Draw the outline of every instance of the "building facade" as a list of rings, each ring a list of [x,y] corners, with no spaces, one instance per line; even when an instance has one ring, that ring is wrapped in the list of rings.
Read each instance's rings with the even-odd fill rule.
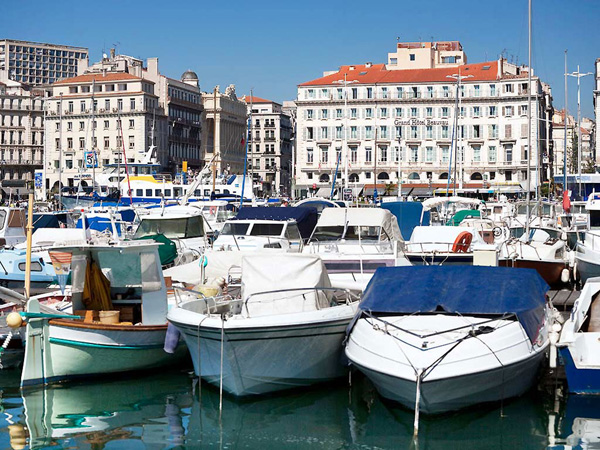
[[[600,120],[600,58],[597,58],[595,62],[595,81],[593,94],[594,106],[595,122],[596,126],[593,135],[594,146],[594,150],[596,155],[596,161],[600,164],[600,133],[597,127]]]
[[[246,102],[248,113],[251,117],[251,127],[248,145],[248,172],[253,176],[255,193],[260,196],[290,196],[292,141],[293,130],[290,117],[283,112],[281,104],[255,96],[245,96],[241,99]]]
[[[29,86],[18,82],[8,80],[0,83],[0,184],[6,193],[12,188],[16,194],[21,194],[28,182],[33,180],[35,169],[42,168],[44,137],[44,90],[34,89]]]
[[[37,86],[51,84],[59,80],[75,76],[79,71],[79,64],[88,62],[88,48],[5,39],[1,39],[0,44],[0,82],[10,80]]]
[[[505,59],[474,64],[465,64],[466,57],[459,42],[435,42],[424,47],[414,43],[398,43],[396,53],[388,55],[388,64],[371,64],[343,66],[337,71],[324,73],[323,77],[298,85],[297,112],[297,183],[303,194],[331,185],[338,160],[342,169],[337,175],[337,182],[347,186],[381,183],[445,183],[456,174],[456,184],[473,183],[478,187],[499,186],[515,192],[526,187],[528,160],[531,168],[530,188],[534,190],[538,163],[543,174],[547,172],[544,163],[548,164],[548,126],[551,110],[551,95],[549,87],[532,74],[531,112],[532,116],[531,145],[532,151],[528,153],[528,81],[527,68],[510,64]],[[418,57],[417,50],[426,53],[428,57]]]
[[[203,92],[202,97],[204,110],[202,124],[202,145],[205,164],[214,164],[216,173],[233,173],[242,174],[244,169],[245,153],[245,139],[247,131],[247,116],[246,103],[237,98],[234,85],[229,85],[222,94],[218,85],[214,87],[213,92]]]
[[[105,70],[99,73],[92,71],[85,74],[57,82],[52,85],[52,95],[48,100],[45,126],[46,140],[46,150],[44,168],[46,182],[45,189],[57,190],[59,185],[73,187],[81,179],[84,185],[90,185],[95,171],[100,170],[107,164],[143,161],[150,147],[166,148],[168,136],[166,118],[154,92],[154,83],[131,73]],[[94,151],[97,157],[94,165]]]

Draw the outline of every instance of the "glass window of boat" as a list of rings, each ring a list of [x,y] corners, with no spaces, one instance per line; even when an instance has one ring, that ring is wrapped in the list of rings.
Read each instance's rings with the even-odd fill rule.
[[[337,240],[342,239],[344,231],[344,226],[318,226],[315,230],[312,236],[311,240],[318,241],[333,241]]]
[[[3,229],[5,225],[6,219],[6,211],[4,210],[0,210],[0,229]]]
[[[249,223],[228,222],[224,224],[224,225],[220,233],[224,235],[246,235],[249,227]]]
[[[297,224],[291,223],[287,226],[285,233],[285,237],[290,240],[301,240],[301,238]]]
[[[42,272],[42,267],[40,263],[36,261],[32,261],[31,264],[31,271],[34,272]],[[26,269],[26,264],[25,262],[17,264],[20,271],[25,271]]]
[[[589,211],[590,215],[590,227],[593,228],[599,228],[600,226],[600,211],[591,210]]]
[[[161,234],[170,239],[175,239],[199,237],[203,236],[203,226],[201,216],[196,216],[189,218],[166,219],[158,220],[142,220],[134,236],[134,239],[152,235]]]
[[[374,241],[378,241],[381,227],[375,226],[348,226],[345,235],[345,239],[358,240]]]
[[[135,252],[129,252],[117,253],[114,251],[99,251],[96,260],[104,275],[109,279],[111,288],[120,287],[130,287],[141,286],[142,282],[141,271],[141,263],[140,254]]]
[[[283,230],[284,224],[272,223],[254,223],[250,231],[250,235],[255,236],[281,236]]]

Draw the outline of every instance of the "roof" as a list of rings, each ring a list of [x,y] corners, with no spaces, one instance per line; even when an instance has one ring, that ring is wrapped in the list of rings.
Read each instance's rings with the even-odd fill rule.
[[[90,83],[94,81],[99,82],[114,81],[137,80],[142,80],[142,78],[135,76],[125,72],[120,72],[116,73],[112,72],[108,72],[104,74],[102,73],[92,73],[86,74],[64,79],[56,82],[54,84]],[[155,83],[150,80],[144,80],[150,83]]]
[[[239,211],[235,218],[229,220],[266,220],[281,221],[294,220],[297,222],[299,231],[303,238],[309,238],[317,222],[317,212],[316,208],[305,206],[307,207],[242,207]]]
[[[243,96],[241,100],[242,100],[248,104],[267,103],[276,103],[276,102],[258,97],[254,96]]]
[[[300,84],[299,86],[314,86],[338,84],[342,85],[345,77],[348,83],[370,84],[403,83],[442,82],[446,83],[454,81],[446,77],[459,73],[463,75],[474,75],[467,81],[492,81],[498,79],[498,60],[473,64],[468,64],[457,67],[450,67],[427,69],[387,70],[385,64],[342,66],[339,71],[317,79]]]
[[[322,212],[317,224],[318,227],[335,226],[353,226],[382,227],[391,239],[396,240],[403,240],[396,218],[391,212],[385,209],[375,208],[325,208]]]
[[[532,342],[544,317],[545,295],[549,287],[536,271],[532,269],[473,266],[409,266],[402,267],[378,268],[365,290],[360,306],[361,310],[376,313],[403,313],[407,314],[432,312],[470,314],[516,314]]]

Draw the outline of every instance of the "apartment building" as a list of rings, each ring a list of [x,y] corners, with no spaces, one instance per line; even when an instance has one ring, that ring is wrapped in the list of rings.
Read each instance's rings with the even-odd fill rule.
[[[15,81],[0,82],[0,184],[7,193],[12,188],[15,194],[21,194],[28,182],[33,180],[35,169],[42,168],[44,136],[43,120],[44,116],[44,91]]]
[[[51,84],[59,80],[77,75],[79,66],[82,62],[87,64],[88,54],[88,48],[80,47],[6,39],[0,39],[0,82],[10,80],[36,86]]]
[[[290,195],[292,140],[293,129],[290,116],[284,113],[281,104],[255,96],[244,96],[241,100],[246,102],[248,114],[251,118],[251,127],[248,145],[248,172],[253,175],[255,193],[260,196]]]
[[[531,190],[535,184],[537,164],[545,174],[548,158],[548,126],[551,110],[551,93],[549,87],[532,73],[531,106],[532,123],[531,138],[532,151],[528,152],[528,102],[529,92],[527,68],[509,63],[504,59],[466,65],[466,56],[459,42],[451,41],[430,43],[398,43],[396,52],[388,55],[388,64],[348,65],[298,86],[297,111],[297,184],[303,194],[331,185],[338,160],[342,169],[337,175],[337,180],[347,187],[380,183],[445,183],[456,174],[456,184],[470,184],[477,189],[496,186],[507,192],[519,192],[526,186],[528,159],[531,167]]]

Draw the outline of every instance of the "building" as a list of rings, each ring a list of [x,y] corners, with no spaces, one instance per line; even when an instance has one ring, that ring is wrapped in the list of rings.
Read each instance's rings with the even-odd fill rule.
[[[356,187],[367,185],[397,183],[399,179],[406,184],[443,186],[456,175],[456,185],[475,189],[490,188],[505,192],[521,192],[527,185],[528,157],[531,169],[530,190],[534,190],[538,163],[542,174],[547,174],[549,130],[552,98],[550,88],[532,73],[532,122],[531,141],[532,151],[528,153],[528,102],[529,92],[527,68],[508,63],[505,59],[466,65],[466,56],[459,42],[452,41],[428,43],[398,43],[396,53],[388,55],[388,64],[348,65],[298,86],[297,111],[297,183],[303,195],[331,186],[338,159],[344,169],[337,176],[342,185]]]
[[[597,58],[595,62],[595,82],[593,94],[594,105],[595,123],[596,124],[600,123],[600,62],[600,58]],[[600,132],[596,127],[593,134],[594,136],[594,152],[596,157],[596,161],[600,163],[600,143]]]
[[[296,166],[296,158],[297,150],[296,152],[297,120],[297,107],[295,101],[283,101],[282,112],[290,118],[290,123],[292,128],[291,143],[291,162],[290,185],[290,195],[294,200],[296,197],[296,185],[297,181]]]
[[[564,110],[558,110],[554,109],[552,117],[552,136],[554,160],[553,159],[554,169],[553,171],[556,176],[564,175],[565,124],[564,120],[565,114]],[[567,150],[567,173],[572,173],[571,166],[571,159],[573,139],[573,134],[576,130],[576,122],[573,116],[569,114],[567,117],[567,138],[566,142]]]
[[[35,169],[42,168],[44,136],[43,120],[44,112],[44,90],[34,89],[29,86],[15,81],[8,80],[0,83],[0,185],[7,194],[11,188],[15,194],[22,194],[27,183],[33,179]]]
[[[11,80],[35,86],[51,84],[59,80],[75,76],[80,72],[78,68],[81,63],[87,64],[88,54],[88,48],[6,39],[1,39],[0,44],[0,81]]]
[[[147,69],[142,72],[143,78],[151,79],[155,84],[155,92],[159,98],[159,105],[164,109],[168,119],[168,145],[165,152],[161,152],[161,160],[169,171],[174,172],[180,171],[185,161],[190,169],[200,169],[204,164],[202,144],[202,120],[203,114],[202,95],[197,74],[189,69],[178,80],[161,75],[158,69],[158,58],[148,58]]]
[[[245,96],[241,99],[246,102],[248,114],[251,118],[251,127],[248,148],[248,172],[253,175],[255,193],[260,196],[290,195],[292,140],[293,131],[291,121],[291,117],[284,113],[281,104],[255,96]]]
[[[202,97],[204,110],[202,124],[202,145],[205,164],[213,164],[217,173],[243,173],[245,157],[245,139],[247,131],[247,115],[246,104],[237,98],[234,85],[229,85],[222,94],[218,85],[214,87],[213,92],[203,92]]]
[[[47,189],[57,190],[60,179],[62,185],[71,187],[76,185],[77,180],[82,179],[84,185],[90,185],[95,171],[108,164],[140,162],[145,158],[151,146],[155,146],[159,149],[166,149],[168,136],[166,116],[155,92],[154,81],[141,77],[142,69],[140,60],[120,60],[114,64],[106,57],[102,62],[90,68],[82,75],[56,82],[52,86],[52,95],[47,101],[47,111],[45,129],[47,139],[44,169]],[[93,152],[97,153],[95,168]]]

